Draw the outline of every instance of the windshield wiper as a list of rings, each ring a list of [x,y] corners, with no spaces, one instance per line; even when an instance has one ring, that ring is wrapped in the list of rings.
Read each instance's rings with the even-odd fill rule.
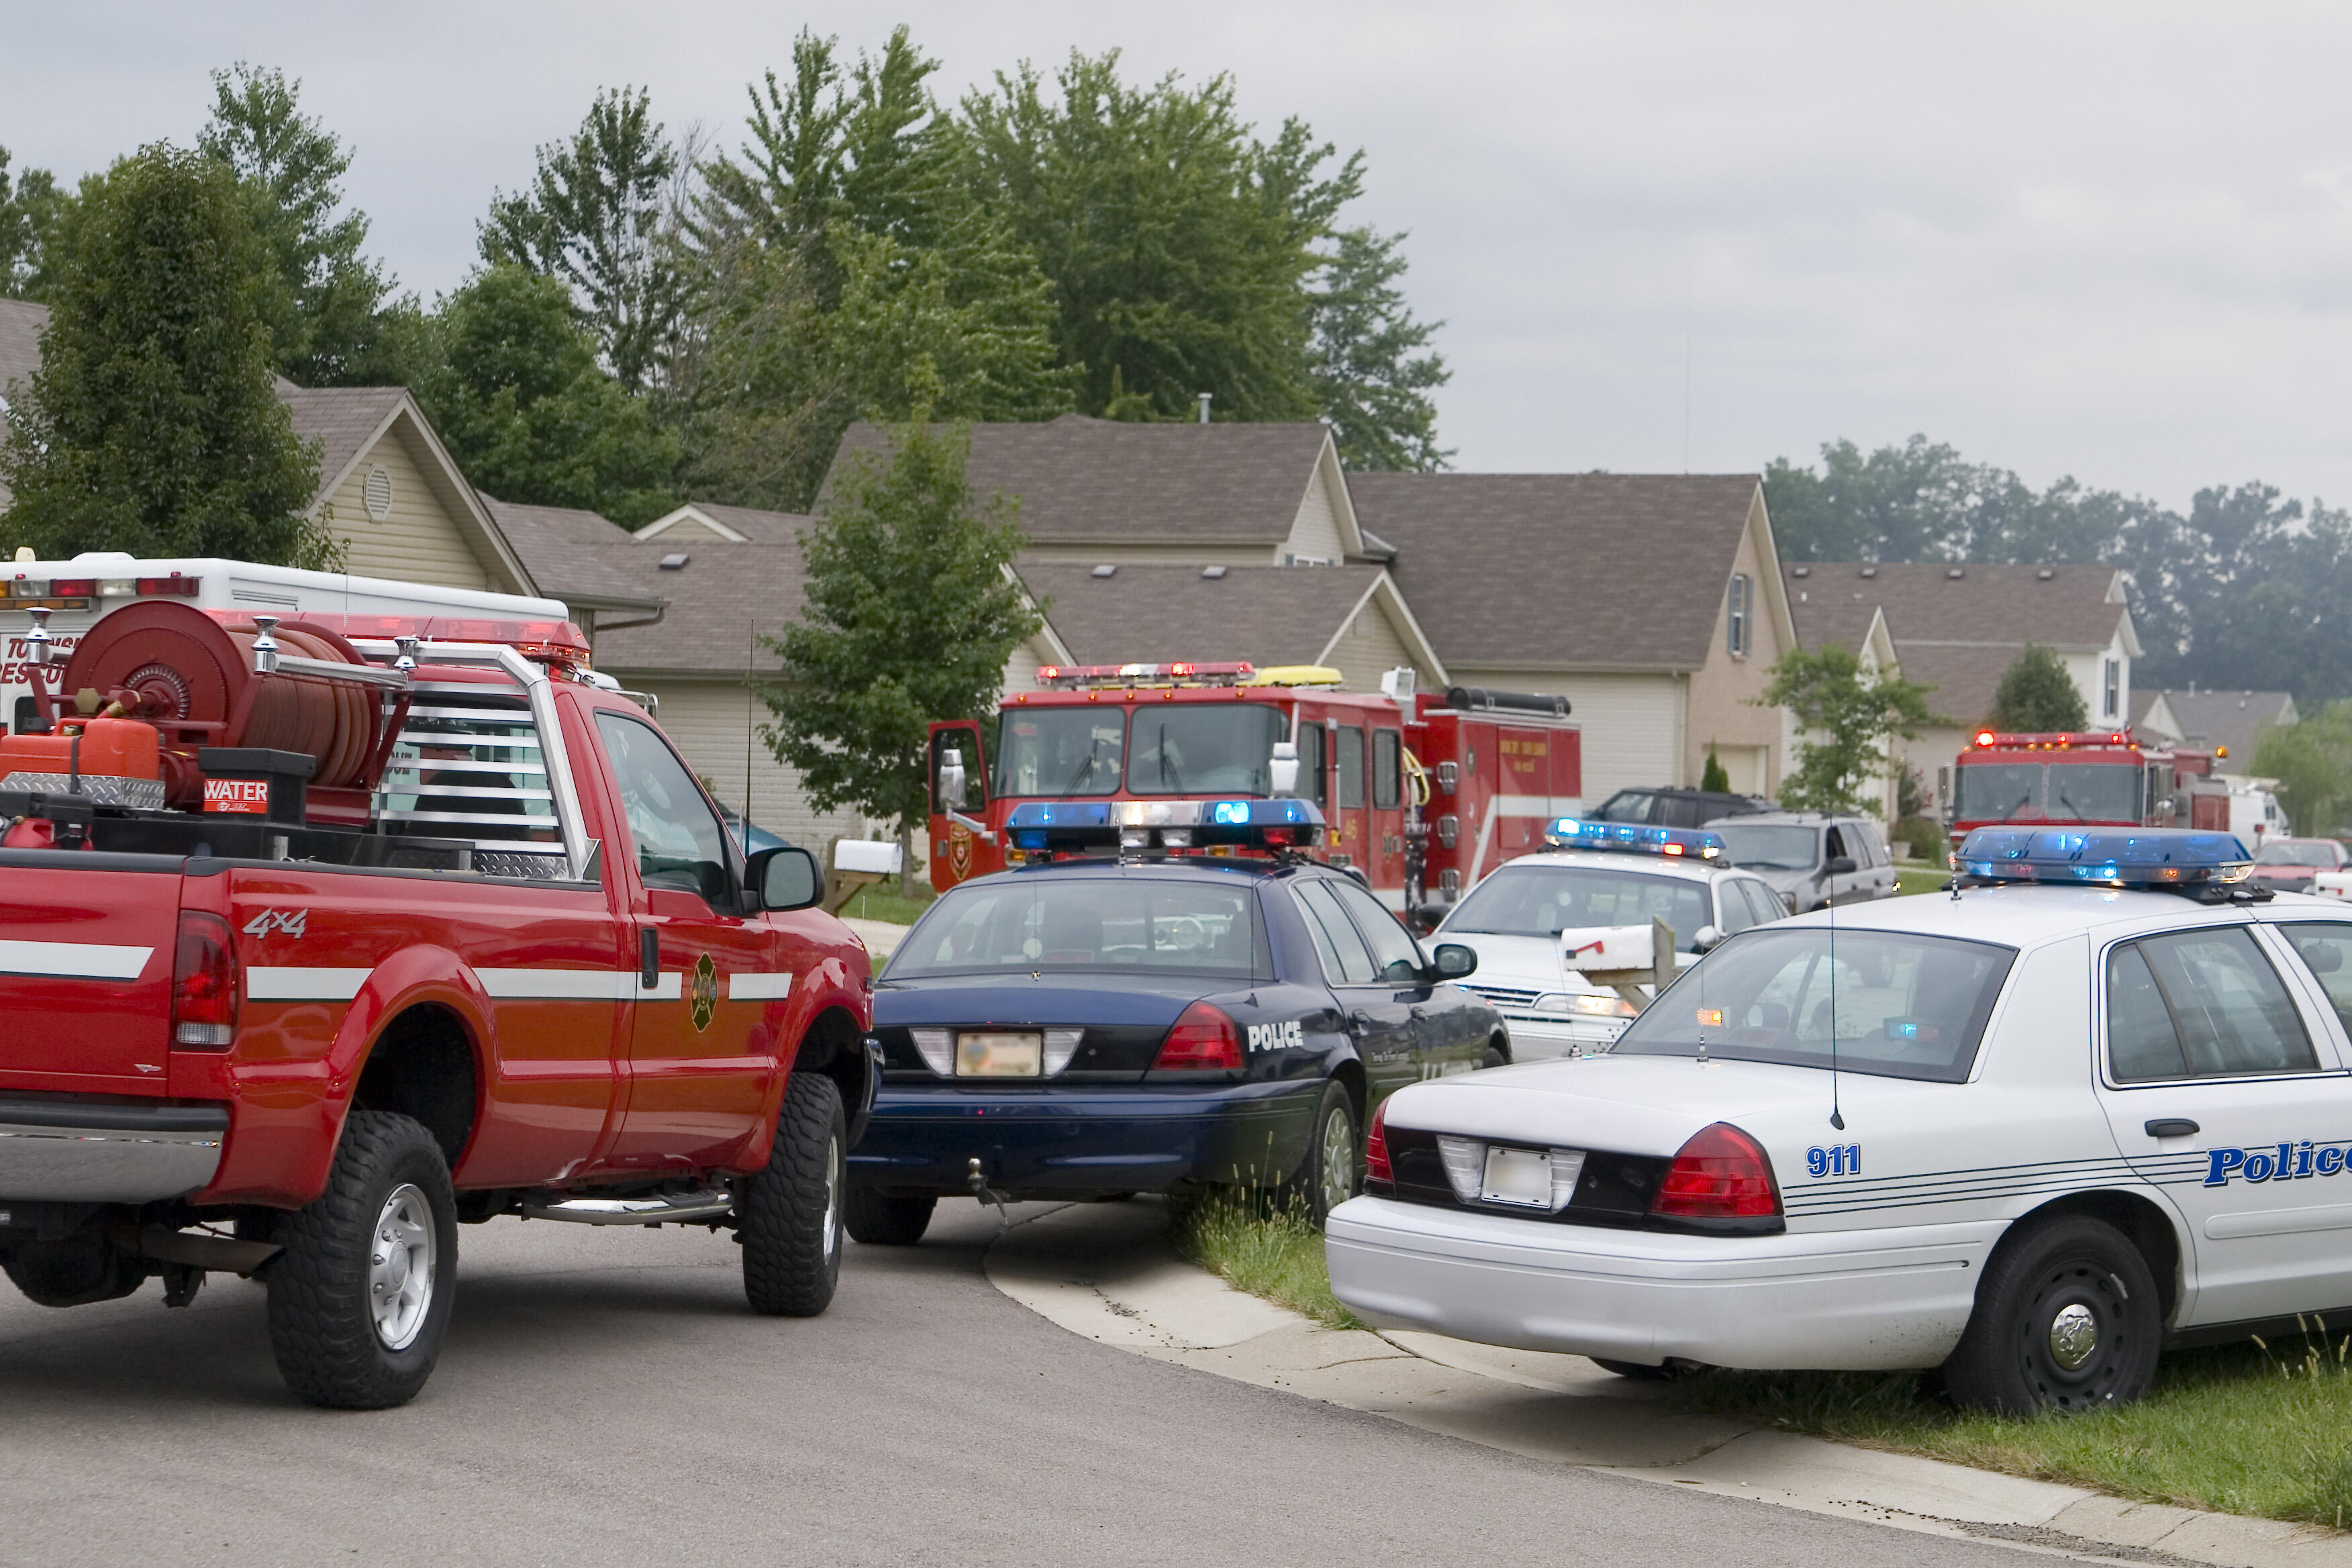
[[[1090,776],[1097,764],[1097,755],[1100,743],[1098,737],[1091,742],[1089,752],[1076,773],[1061,794],[1072,795],[1076,793],[1081,784]]]
[[[1184,789],[1181,774],[1181,768],[1173,764],[1168,749],[1164,721],[1160,725],[1157,746],[1162,784],[1167,784],[1172,780],[1175,793],[1181,794]]]
[[[2078,821],[2086,820],[2086,814],[2072,801],[2070,797],[2062,787],[2056,793],[2057,802],[2074,814],[2074,819]]]

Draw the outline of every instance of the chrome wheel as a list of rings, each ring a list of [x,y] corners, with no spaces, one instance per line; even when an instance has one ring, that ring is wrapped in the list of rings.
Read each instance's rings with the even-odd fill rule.
[[[2060,1368],[2069,1372],[2078,1371],[2094,1354],[2098,1346],[2099,1333],[2097,1319],[2088,1307],[2077,1302],[2065,1305],[2053,1318],[2049,1330],[2050,1352],[2053,1360]]]
[[[435,1276],[436,1225],[425,1194],[414,1184],[403,1184],[387,1195],[371,1237],[370,1308],[377,1337],[387,1351],[406,1349],[419,1334],[432,1306]]]
[[[840,1248],[842,1233],[841,1201],[844,1160],[839,1140],[829,1138],[826,1150],[823,1242],[824,1256],[829,1262]]]
[[[1353,1120],[1345,1102],[1332,1107],[1325,1118],[1320,1137],[1320,1207],[1327,1214],[1354,1195],[1357,1181],[1357,1151]]]

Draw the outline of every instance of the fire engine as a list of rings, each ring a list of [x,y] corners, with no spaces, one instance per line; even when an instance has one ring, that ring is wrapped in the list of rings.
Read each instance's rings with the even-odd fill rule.
[[[1153,807],[1173,800],[1295,795],[1316,805],[1328,824],[1323,843],[1307,853],[1361,877],[1391,907],[1430,919],[1498,864],[1541,847],[1545,824],[1581,809],[1580,736],[1564,697],[1451,687],[1442,695],[1418,692],[1412,669],[1390,671],[1379,694],[1340,691],[1341,673],[1327,668],[1173,662],[1040,668],[1037,690],[1009,694],[996,717],[992,752],[973,721],[944,721],[930,725],[930,862],[933,885],[942,891],[970,878],[1024,863],[1024,851],[1006,836],[1009,814],[1027,800],[1109,799],[1122,825],[1175,852],[1219,853],[1183,843],[1184,827],[1154,824]]]
[[[2178,826],[2225,832],[2231,828],[2231,788],[2213,775],[2213,763],[2228,752],[2146,747],[2128,731],[2001,732],[1980,729],[1947,773],[1947,825],[1954,852],[1968,834],[1979,826],[2012,822],[2045,822],[2105,826]]]

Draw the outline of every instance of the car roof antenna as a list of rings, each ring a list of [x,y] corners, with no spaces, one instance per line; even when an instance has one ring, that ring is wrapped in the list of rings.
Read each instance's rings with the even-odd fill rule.
[[[1835,911],[1834,894],[1826,907],[1829,914],[1830,1009],[1831,1079],[1832,1092],[1832,1112],[1829,1121],[1834,1130],[1845,1131],[1839,1097],[1838,1058],[1839,1026],[1836,1002]]]

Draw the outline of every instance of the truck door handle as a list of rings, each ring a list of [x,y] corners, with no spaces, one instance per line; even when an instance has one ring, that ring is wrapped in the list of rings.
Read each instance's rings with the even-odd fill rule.
[[[2186,1137],[2194,1135],[2201,1130],[2196,1121],[2185,1118],[2149,1119],[2143,1126],[2147,1136],[2158,1138]]]
[[[659,934],[656,929],[649,927],[640,929],[640,985],[642,990],[650,992],[659,984]]]

